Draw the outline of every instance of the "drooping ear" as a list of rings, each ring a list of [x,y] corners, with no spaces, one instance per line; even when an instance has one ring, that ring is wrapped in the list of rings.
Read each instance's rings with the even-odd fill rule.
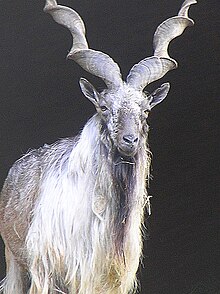
[[[170,84],[169,83],[165,83],[163,84],[150,95],[151,97],[150,103],[150,107],[151,109],[158,104],[163,101],[166,97],[168,93],[170,88]]]
[[[99,94],[98,92],[92,84],[84,78],[80,78],[79,84],[80,84],[81,89],[82,93],[86,96],[84,97],[88,98],[97,108],[99,104]]]

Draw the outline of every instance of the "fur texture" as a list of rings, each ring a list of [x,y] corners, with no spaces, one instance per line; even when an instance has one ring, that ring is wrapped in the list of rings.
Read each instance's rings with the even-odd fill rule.
[[[12,289],[16,289],[16,294],[23,294],[25,287],[21,282],[26,280],[18,275],[25,274],[28,267],[30,282],[29,294],[67,293],[90,294],[105,294],[128,293],[136,287],[136,274],[142,249],[141,226],[143,222],[144,207],[147,199],[145,187],[146,180],[149,176],[150,154],[144,140],[134,158],[123,158],[114,148],[108,149],[105,144],[107,133],[102,127],[101,121],[96,114],[85,126],[78,139],[63,139],[50,146],[46,145],[40,149],[31,151],[17,162],[11,169],[3,189],[1,201],[9,201],[1,213],[4,217],[1,221],[1,227],[6,226],[13,213],[14,221],[14,228],[3,229],[3,237],[11,253],[9,269],[4,285],[4,294],[15,293]],[[21,182],[30,183],[20,189]],[[13,190],[15,196],[13,200],[9,197]],[[17,265],[22,269],[16,269],[16,274],[12,274]],[[13,238],[13,242],[8,242],[9,235]],[[17,248],[22,252],[17,255]],[[29,214],[31,219],[26,220]],[[17,262],[13,256],[17,256]]]
[[[82,92],[95,106],[97,113],[85,126],[80,136],[74,139],[65,139],[32,151],[25,155],[12,166],[4,185],[0,199],[0,231],[6,246],[7,275],[0,289],[5,294],[50,294],[54,293],[83,294],[129,294],[136,290],[136,275],[142,250],[142,228],[145,205],[150,208],[146,188],[146,182],[149,178],[150,160],[151,156],[147,146],[148,127],[146,120],[150,110],[165,99],[170,89],[169,83],[163,84],[151,94],[144,91],[145,87],[152,82],[161,78],[169,71],[177,67],[177,62],[169,56],[167,49],[170,41],[183,33],[186,27],[195,23],[188,16],[189,7],[197,0],[185,0],[177,16],[168,19],[158,26],[153,38],[154,55],[144,59],[132,67],[125,83],[122,79],[119,67],[108,55],[88,48],[83,21],[74,10],[57,4],[56,0],[47,0],[44,11],[50,13],[56,22],[68,28],[73,36],[73,44],[68,56],[90,73],[103,79],[108,88],[100,93],[86,80],[81,77],[80,84]]]

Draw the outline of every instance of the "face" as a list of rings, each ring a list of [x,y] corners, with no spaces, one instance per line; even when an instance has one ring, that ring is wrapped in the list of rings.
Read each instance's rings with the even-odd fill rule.
[[[149,112],[149,105],[147,95],[134,90],[125,85],[116,92],[112,93],[104,93],[100,95],[99,104],[97,108],[97,111],[100,116],[103,123],[106,127],[108,133],[114,147],[118,150],[121,155],[128,157],[132,157],[137,153],[139,146],[143,143],[146,138],[148,128],[146,120]]]
[[[148,130],[147,119],[149,112],[153,106],[163,100],[160,96],[160,101],[156,103],[156,95],[158,99],[156,91],[152,95],[147,95],[145,92],[136,90],[125,84],[115,91],[106,89],[100,95],[89,82],[81,78],[80,84],[84,94],[95,106],[104,128],[110,139],[111,147],[118,150],[121,155],[127,157],[134,157],[141,145],[145,142]]]

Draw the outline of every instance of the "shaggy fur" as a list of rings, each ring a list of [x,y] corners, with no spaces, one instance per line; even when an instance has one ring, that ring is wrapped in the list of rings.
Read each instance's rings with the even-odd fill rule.
[[[144,140],[134,158],[124,158],[113,148],[108,150],[102,142],[106,140],[106,134],[102,129],[100,120],[96,114],[86,125],[78,139],[63,139],[50,146],[46,145],[40,149],[31,151],[16,162],[10,171],[2,192],[1,202],[6,202],[2,207],[6,207],[1,213],[1,230],[6,241],[6,249],[11,255],[7,276],[4,282],[4,293],[10,293],[24,294],[28,290],[25,285],[27,273],[30,280],[30,294],[67,293],[90,294],[99,294],[103,293],[112,294],[127,293],[136,287],[136,274],[142,249],[141,232],[141,227],[146,199],[145,180],[149,177],[150,155]],[[9,227],[5,230],[12,217],[14,221],[14,228]],[[9,196],[13,192],[13,199]],[[16,248],[20,248],[19,255]],[[25,182],[29,185],[20,185]],[[26,219],[29,214],[31,219]],[[29,273],[25,271],[29,267]],[[7,241],[11,238],[13,242]]]
[[[73,37],[73,44],[68,56],[90,73],[103,79],[108,88],[100,93],[86,80],[81,77],[80,84],[82,92],[95,106],[97,112],[85,126],[80,136],[76,138],[61,140],[50,146],[46,145],[40,149],[31,151],[16,162],[9,172],[0,197],[0,231],[6,246],[7,275],[0,288],[4,294],[50,294],[54,293],[79,294],[128,294],[136,290],[136,275],[142,250],[142,230],[144,209],[149,200],[146,190],[146,182],[149,178],[150,153],[147,147],[148,127],[146,121],[149,111],[159,103],[164,100],[170,89],[169,83],[164,83],[151,94],[146,94],[144,88],[150,83],[161,78],[169,71],[177,67],[177,62],[169,56],[167,49],[170,41],[182,34],[186,27],[195,23],[187,16],[190,5],[195,4],[197,0],[185,0],[177,16],[168,19],[158,26],[153,38],[154,55],[144,59],[132,67],[125,82],[122,80],[119,66],[106,54],[88,48],[84,24],[80,16],[72,9],[57,4],[56,0],[46,0],[44,11],[50,13],[56,22],[69,29]]]

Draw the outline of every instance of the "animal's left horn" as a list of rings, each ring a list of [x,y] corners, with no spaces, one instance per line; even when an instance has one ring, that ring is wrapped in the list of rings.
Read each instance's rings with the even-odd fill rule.
[[[198,2],[195,0],[186,0],[182,5],[177,16],[169,18],[159,25],[154,35],[153,41],[154,55],[151,57],[146,58],[142,60],[137,64],[133,66],[127,78],[127,83],[137,89],[142,90],[150,83],[161,78],[169,71],[178,67],[178,63],[168,55],[168,47],[170,42],[175,38],[181,35],[187,26],[192,26],[194,23],[194,21],[188,17],[188,11],[191,5]]]
[[[120,86],[122,82],[120,70],[118,65],[106,54],[102,52],[89,49],[85,35],[85,27],[83,21],[77,12],[70,8],[65,6],[57,5],[56,0],[46,0],[46,4],[44,8],[44,12],[50,13],[54,20],[58,23],[69,29],[71,33],[73,38],[73,42],[72,47],[66,58],[72,59],[76,62],[85,70],[92,74],[101,78],[106,84],[110,88],[114,88]]]

